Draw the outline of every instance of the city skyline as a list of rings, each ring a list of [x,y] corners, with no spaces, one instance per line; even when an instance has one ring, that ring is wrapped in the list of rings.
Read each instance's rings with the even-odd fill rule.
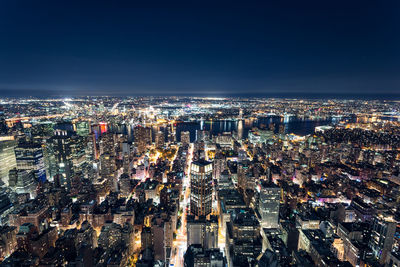
[[[400,265],[400,1],[336,1],[190,2],[85,1],[13,0],[0,2],[0,267],[395,267]]]

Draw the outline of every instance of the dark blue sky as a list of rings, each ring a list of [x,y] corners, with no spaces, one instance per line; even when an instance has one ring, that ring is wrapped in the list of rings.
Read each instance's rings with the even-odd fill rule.
[[[129,95],[231,95],[252,95],[373,94],[391,95],[400,93],[400,1],[272,1],[265,3],[243,1],[238,4],[231,2],[221,2],[217,5],[198,1],[162,5],[154,2],[152,7],[135,4],[131,1],[13,1],[0,1],[0,94],[5,95]]]

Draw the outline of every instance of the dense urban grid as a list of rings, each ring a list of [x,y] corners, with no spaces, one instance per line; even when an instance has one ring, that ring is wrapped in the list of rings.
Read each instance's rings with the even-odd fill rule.
[[[270,99],[264,98],[137,97],[133,98],[99,97],[66,99],[4,98],[0,100],[0,266],[135,266],[139,267],[162,266],[208,266],[213,267],[238,266],[400,266],[400,150],[400,102],[390,101]]]

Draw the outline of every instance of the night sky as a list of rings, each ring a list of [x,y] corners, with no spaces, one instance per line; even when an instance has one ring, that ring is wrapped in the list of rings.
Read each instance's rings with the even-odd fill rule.
[[[354,96],[377,95],[393,97],[400,94],[400,1],[272,1],[262,4],[255,2],[221,2],[217,5],[201,1],[161,4],[154,2],[152,7],[135,4],[131,1],[26,1],[10,0],[0,2],[0,94],[4,96],[27,96],[130,95],[272,96],[350,95]]]

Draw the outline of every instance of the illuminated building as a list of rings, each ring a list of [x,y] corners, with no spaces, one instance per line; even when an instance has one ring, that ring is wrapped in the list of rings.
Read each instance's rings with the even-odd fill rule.
[[[31,198],[34,198],[36,195],[35,191],[36,187],[36,183],[33,171],[22,170],[12,169],[9,173],[9,185],[16,193],[21,194],[26,194],[26,193],[30,194]]]
[[[226,223],[226,248],[225,250],[227,254],[228,266],[255,266],[255,263],[262,250],[262,239],[260,233],[260,225],[252,209],[235,209],[232,213],[232,220]]]
[[[83,141],[84,139],[70,132],[64,131],[56,131],[54,136],[48,140],[47,145],[47,153],[50,168],[49,173],[54,176],[59,174],[60,185],[69,189],[71,185],[71,179],[74,174],[82,171],[83,166],[86,162],[85,151],[85,145]]]
[[[157,133],[156,131],[155,138],[155,144],[157,148],[162,148],[164,146],[165,140],[164,132],[160,131],[158,131]]]
[[[112,187],[112,188],[117,189],[116,172],[116,168],[117,170],[115,159],[112,155],[108,153],[105,153],[100,156],[100,174],[102,178],[107,180]]]
[[[204,216],[200,216],[197,220],[192,214],[187,217],[187,246],[194,244],[200,244],[204,249],[217,248],[218,246],[218,220],[217,216],[210,216],[210,219],[208,221]]]
[[[80,136],[85,136],[85,137],[89,135],[90,131],[90,126],[88,121],[80,121],[76,123],[75,122],[76,133]]]
[[[384,264],[386,260],[387,255],[391,251],[394,240],[394,236],[396,231],[396,223],[392,221],[387,221],[383,219],[377,218],[373,218],[371,237],[370,241],[368,245],[372,250],[373,256],[378,260],[380,264]]]
[[[196,141],[199,142],[199,141],[208,142],[210,138],[210,132],[205,130],[197,130],[196,133]]]
[[[15,149],[15,154],[17,166],[17,170],[22,170],[33,171],[37,181],[46,181],[46,173],[44,161],[42,148],[40,144],[30,142],[30,143],[25,142],[21,142]]]
[[[0,106],[0,133],[1,135],[6,134],[7,134],[8,130],[8,127],[5,120],[4,110],[2,106]]]
[[[140,126],[138,126],[134,128],[134,141],[136,146],[139,153],[140,154],[144,152],[145,152],[146,148],[147,145],[151,143],[152,138],[151,137],[151,128],[144,127]]]
[[[221,175],[221,174],[226,168],[226,157],[223,156],[222,153],[216,153],[214,160],[214,178],[218,180],[220,179]]]
[[[188,131],[182,131],[181,134],[181,138],[180,140],[182,144],[182,146],[185,146],[190,144],[190,132]]]
[[[213,188],[212,181],[212,163],[204,160],[200,160],[198,161],[192,162],[190,175],[190,182],[191,186],[190,195],[190,209],[191,213],[197,216],[205,216],[209,215],[212,211],[212,192]]]
[[[151,228],[149,227],[143,227],[141,234],[141,249],[143,250],[147,249],[151,249],[153,246],[152,239],[152,235]]]
[[[259,204],[259,212],[261,216],[261,224],[263,228],[279,228],[279,211],[280,199],[281,189],[273,183],[269,183],[262,181],[259,186],[260,193]]]
[[[4,184],[8,185],[8,179],[9,171],[14,168],[16,167],[16,160],[14,150],[16,143],[14,140],[3,140],[5,141],[0,141],[0,163],[1,161],[0,168],[0,179]]]
[[[18,248],[17,247],[16,235],[18,231],[17,227],[10,226],[4,225],[5,226],[0,226],[0,261],[1,261],[6,257],[7,257]]]
[[[112,155],[115,155],[115,147],[114,149],[115,144],[114,135],[111,133],[106,133],[101,136],[99,144],[100,150],[100,154],[108,153]]]
[[[222,267],[226,266],[225,259],[222,252],[218,249],[205,249],[200,245],[190,245],[187,250],[184,256],[184,267],[198,267],[203,266]]]

